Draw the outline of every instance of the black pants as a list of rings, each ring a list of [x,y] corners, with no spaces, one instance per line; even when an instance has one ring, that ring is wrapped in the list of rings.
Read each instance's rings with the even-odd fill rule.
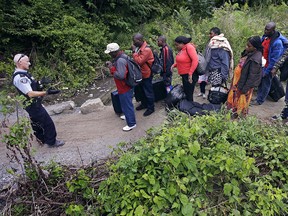
[[[204,81],[203,80],[200,84],[200,92],[204,94],[205,94],[205,92],[206,82]]]
[[[54,145],[56,138],[57,135],[55,126],[53,121],[47,112],[41,104],[32,104],[32,105],[26,108],[26,110],[29,114],[31,121],[32,128],[34,132],[34,135],[43,143],[50,145]]]
[[[193,95],[196,83],[197,83],[199,76],[195,73],[193,73],[192,78],[192,83],[189,82],[188,78],[188,74],[181,75],[182,79],[182,81],[184,92],[186,95],[186,99],[189,101],[193,101]]]
[[[147,107],[147,109],[155,111],[154,110],[154,95],[152,81],[153,77],[151,76],[148,78],[142,79],[142,82],[140,84],[141,88],[142,88],[145,95],[146,96],[142,98],[141,103],[143,106]]]

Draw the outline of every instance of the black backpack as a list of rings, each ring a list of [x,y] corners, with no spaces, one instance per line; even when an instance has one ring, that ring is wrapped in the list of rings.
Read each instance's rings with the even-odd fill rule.
[[[157,53],[152,51],[151,47],[147,46],[149,48],[150,48],[153,54],[154,60],[151,66],[146,62],[146,63],[149,67],[150,68],[152,73],[155,74],[161,74],[163,70],[163,66]]]
[[[125,81],[127,85],[131,86],[129,87],[134,87],[139,84],[142,80],[142,75],[140,67],[133,59],[128,56],[126,57],[121,57],[119,58],[123,58],[127,60],[128,67],[128,71],[127,76]]]

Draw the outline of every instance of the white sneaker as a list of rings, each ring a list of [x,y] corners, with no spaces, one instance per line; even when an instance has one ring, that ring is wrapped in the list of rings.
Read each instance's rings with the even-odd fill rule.
[[[136,124],[130,127],[127,125],[124,127],[123,126],[123,131],[129,131],[136,127]]]
[[[205,94],[202,95],[203,99],[206,99],[207,98]]]
[[[199,97],[200,97],[204,94],[200,93],[196,96]]]
[[[126,120],[126,119],[125,115],[121,115],[120,118],[120,119],[125,120]]]

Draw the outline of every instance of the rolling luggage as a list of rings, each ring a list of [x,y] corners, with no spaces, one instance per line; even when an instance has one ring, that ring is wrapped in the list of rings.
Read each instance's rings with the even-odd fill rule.
[[[285,93],[284,88],[278,77],[279,76],[274,76],[272,80],[271,87],[268,95],[270,96],[272,100],[276,102],[281,98],[285,96]]]
[[[165,99],[167,95],[167,92],[166,87],[163,80],[153,80],[152,82],[154,94],[154,99],[155,97],[154,101],[157,102],[157,101]]]
[[[154,101],[156,102],[160,100],[165,99],[167,95],[166,87],[163,80],[154,80],[152,81],[154,96]],[[145,95],[142,87],[141,84],[136,86],[135,85],[134,91],[134,95],[137,102],[141,101],[144,96],[145,98]]]
[[[116,114],[121,114],[122,112],[122,110],[119,97],[117,89],[116,91],[111,92],[111,98],[113,107]]]

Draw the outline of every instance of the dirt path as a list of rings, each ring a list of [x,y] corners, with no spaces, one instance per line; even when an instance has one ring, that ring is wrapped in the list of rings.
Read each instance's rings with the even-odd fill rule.
[[[65,164],[79,165],[88,163],[105,157],[109,155],[114,147],[121,142],[133,142],[146,135],[146,130],[154,126],[161,125],[165,119],[166,113],[161,101],[156,104],[156,112],[147,117],[143,117],[143,111],[136,111],[137,127],[129,132],[123,132],[121,127],[125,126],[125,121],[122,120],[115,114],[111,105],[107,106],[101,111],[84,115],[76,111],[71,114],[63,114],[52,116],[56,126],[58,134],[58,138],[66,141],[66,143],[63,147],[55,148],[49,148],[46,146],[40,146],[36,141],[32,144],[36,151],[35,156],[38,161],[43,161],[43,162],[51,160]],[[250,111],[250,115],[254,115],[267,122],[269,122],[272,115],[280,113],[284,105],[284,97],[280,101],[274,102],[267,100],[262,106],[251,106]],[[6,156],[7,151],[4,143],[0,143],[0,158],[1,162],[0,182],[7,181],[9,178],[5,172],[6,168],[14,165],[9,162]],[[196,102],[207,103],[208,101],[194,96]],[[195,94],[196,96],[198,94],[199,88],[197,88]]]

